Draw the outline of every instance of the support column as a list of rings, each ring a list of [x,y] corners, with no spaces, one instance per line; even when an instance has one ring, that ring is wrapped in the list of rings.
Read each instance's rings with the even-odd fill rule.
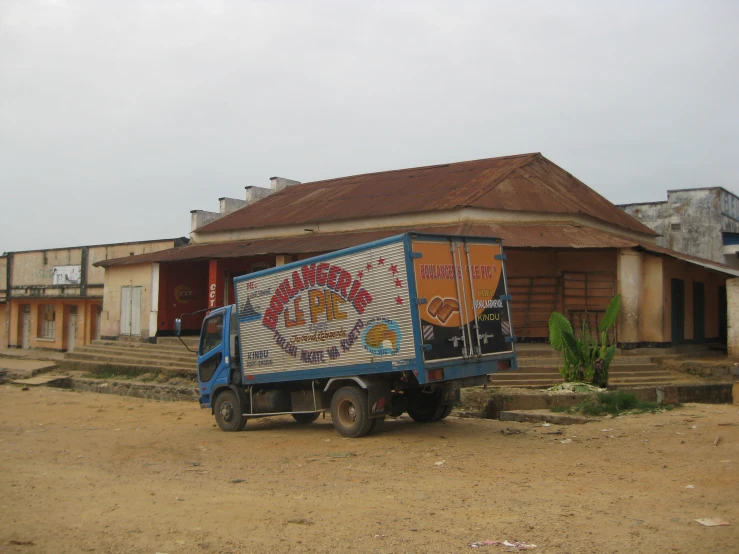
[[[152,263],[152,274],[150,292],[151,290],[151,303],[149,319],[149,339],[154,340],[156,336],[158,329],[159,292],[160,278],[160,263]]]
[[[211,259],[209,262],[209,276],[208,299],[208,308],[212,308],[220,306],[223,304],[223,297],[224,293],[223,288],[223,269],[218,260]]]
[[[728,330],[727,337],[728,355],[735,357],[739,357],[739,278],[733,278],[726,281],[727,303],[727,310]]]
[[[639,331],[639,310],[642,299],[643,283],[643,254],[630,249],[621,249],[617,257],[617,265],[618,291],[621,295],[621,308],[618,327],[618,342],[629,344],[640,342]]]

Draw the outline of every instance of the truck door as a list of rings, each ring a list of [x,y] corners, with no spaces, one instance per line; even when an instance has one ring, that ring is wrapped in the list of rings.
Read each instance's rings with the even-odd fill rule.
[[[507,292],[503,269],[502,250],[499,243],[458,240],[424,240],[420,238],[413,242],[412,248],[417,295],[421,302],[419,309],[425,361],[478,357],[512,350],[512,345],[506,342],[506,336],[511,335],[510,315],[508,311]]]
[[[221,365],[224,357],[224,312],[219,312],[206,318],[203,323],[198,351],[198,380],[201,385],[208,383],[212,380],[218,369]]]

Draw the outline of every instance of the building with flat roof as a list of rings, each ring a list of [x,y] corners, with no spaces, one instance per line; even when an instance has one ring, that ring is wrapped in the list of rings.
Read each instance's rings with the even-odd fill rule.
[[[656,243],[660,246],[690,255],[704,258],[739,268],[739,197],[721,187],[709,187],[674,190],[667,191],[667,201],[626,204],[618,206],[657,233]]]
[[[148,254],[186,244],[186,238],[49,249],[5,253],[0,259],[0,347],[37,348],[71,351],[100,337],[104,278],[105,270],[96,264],[109,259]],[[150,294],[150,284],[127,288],[122,304],[127,307],[123,314],[128,324],[121,327],[121,334],[139,336],[138,318],[132,313],[140,306],[139,298]]]

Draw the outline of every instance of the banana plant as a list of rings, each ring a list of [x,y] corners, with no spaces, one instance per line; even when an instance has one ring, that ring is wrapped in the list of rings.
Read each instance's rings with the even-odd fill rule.
[[[579,339],[575,337],[573,329],[568,319],[562,314],[554,311],[549,318],[549,342],[555,350],[562,352],[562,365],[558,370],[566,382],[582,382],[591,383],[604,388],[608,382],[608,369],[616,354],[616,344],[607,344],[609,331],[615,325],[620,309],[620,295],[616,295],[610,302],[599,327],[600,337],[594,337],[587,320],[582,321]]]

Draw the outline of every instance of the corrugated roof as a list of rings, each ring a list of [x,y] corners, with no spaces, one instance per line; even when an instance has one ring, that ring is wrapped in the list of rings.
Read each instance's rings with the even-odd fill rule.
[[[325,235],[309,235],[298,237],[253,240],[189,245],[153,253],[102,261],[95,264],[104,267],[156,262],[162,263],[176,261],[230,258],[268,254],[302,254],[334,251],[411,231],[430,233],[495,237],[503,239],[505,247],[544,248],[621,248],[637,246],[637,242],[604,231],[572,224],[527,225],[519,224],[480,224],[476,223],[429,227],[397,228]]]
[[[708,269],[739,277],[739,270],[721,263],[693,256],[654,245],[639,244],[639,248],[652,253],[669,256],[686,262],[696,264]]]
[[[617,207],[580,181],[538,153],[365,174],[309,183],[289,187],[200,228],[196,232],[204,234],[224,231],[293,225],[306,225],[324,222],[455,209],[467,207],[525,212],[571,214],[583,214],[626,229],[651,236],[656,233]]]

